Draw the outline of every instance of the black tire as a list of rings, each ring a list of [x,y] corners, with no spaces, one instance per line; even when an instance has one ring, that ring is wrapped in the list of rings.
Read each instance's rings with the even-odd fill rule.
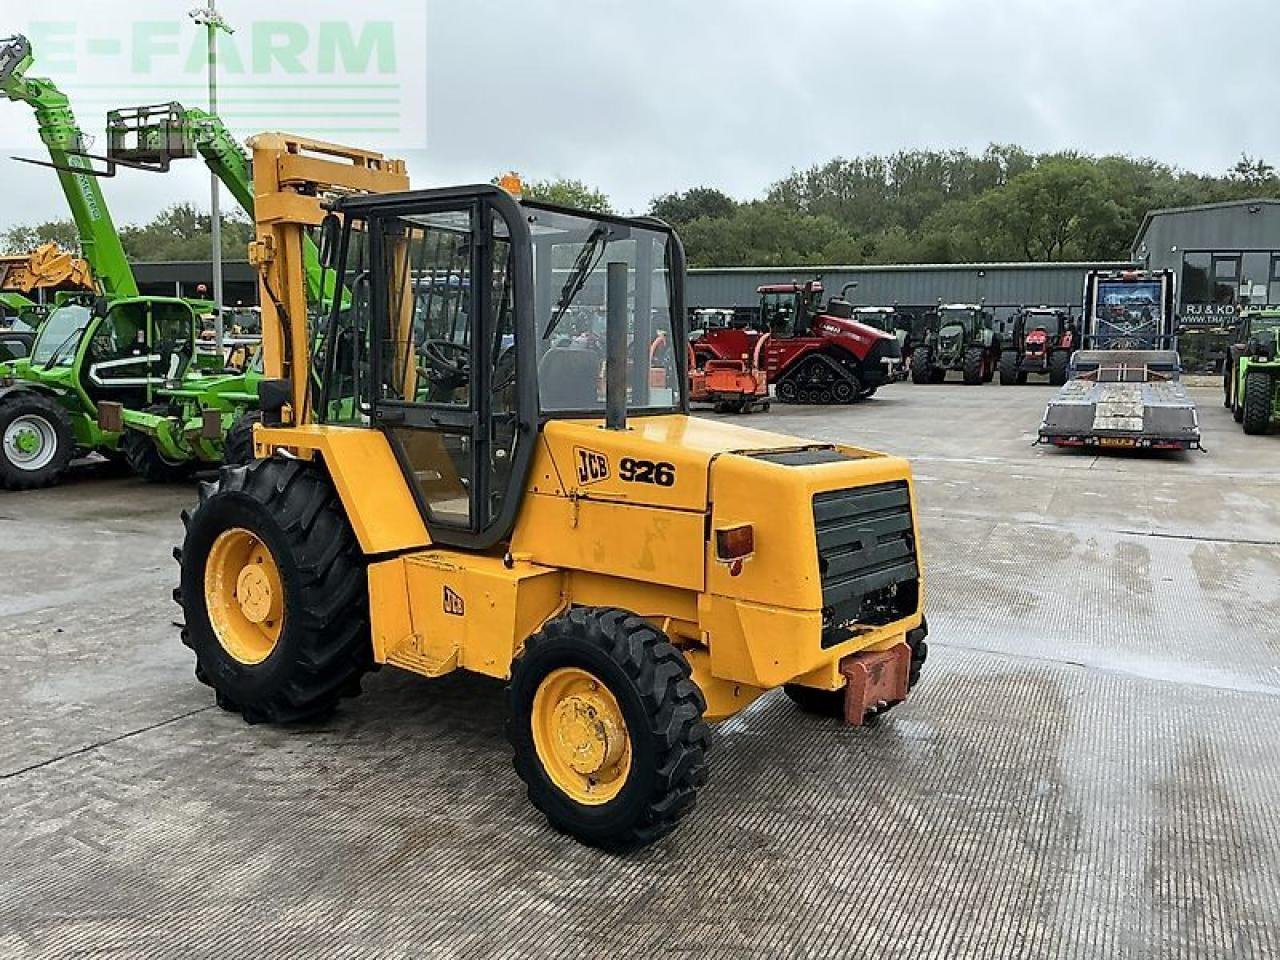
[[[1258,435],[1266,433],[1269,427],[1274,407],[1275,379],[1269,371],[1250,371],[1246,373],[1241,410],[1241,421],[1245,435]]]
[[[196,678],[214,688],[219,705],[251,722],[293,723],[324,716],[343,698],[359,694],[361,676],[373,667],[368,605],[366,562],[332,484],[318,468],[302,462],[275,458],[222,469],[216,484],[202,484],[197,510],[182,517],[187,529],[182,548],[174,552],[181,566],[180,584],[174,595],[184,610],[182,642],[196,652]],[[245,529],[261,540],[278,566],[283,595],[282,631],[274,648],[263,661],[250,665],[232,656],[220,641],[210,620],[205,593],[205,570],[212,546],[222,532]]]
[[[59,481],[75,454],[74,435],[69,415],[55,400],[37,393],[19,392],[0,400],[0,487],[11,490],[30,490],[52,486]],[[39,449],[29,450],[27,445],[38,442]]]
[[[1002,386],[1017,385],[1019,381],[1019,354],[1015,351],[1005,351],[1000,355],[999,368],[999,381]]]
[[[994,353],[984,354],[984,358],[982,378],[982,383],[990,383],[994,380],[999,357],[998,347]]]
[[[1065,350],[1056,350],[1050,354],[1049,379],[1051,386],[1063,386],[1069,378],[1071,352]]]
[[[845,692],[843,688],[833,691],[826,691],[787,683],[784,687],[784,692],[801,711],[818,716],[843,719]],[[923,620],[921,626],[908,632],[906,640],[911,650],[911,658],[907,690],[912,690],[919,683],[928,653],[927,635],[928,631],[927,620]],[[872,713],[881,714],[892,708],[896,704],[891,704]]]
[[[686,660],[661,631],[628,611],[610,608],[576,608],[551,621],[529,640],[513,667],[508,696],[507,736],[513,748],[515,769],[528,788],[530,803],[545,815],[551,825],[589,845],[622,852],[648,844],[670,831],[694,807],[697,788],[706,783],[709,728],[703,719],[706,703]],[[537,752],[532,728],[534,699],[541,683],[551,672],[568,667],[588,671],[612,693],[626,723],[631,751],[630,768],[618,794],[603,804],[580,803],[553,782]]]
[[[223,446],[223,463],[227,465],[246,465],[254,460],[254,442],[253,433],[254,427],[263,421],[260,411],[253,411],[245,414],[235,421],[226,433]]]
[[[911,377],[913,384],[922,385],[930,383],[933,366],[931,356],[927,350],[921,349],[914,352],[911,363]]]
[[[165,458],[150,436],[139,431],[126,429],[120,440],[120,450],[133,473],[150,483],[163,484],[181,483],[189,478],[194,465],[192,461],[171,461]],[[149,411],[163,415],[165,408],[154,408]]]
[[[979,385],[983,383],[985,371],[984,367],[985,351],[980,347],[970,347],[964,352],[963,367],[963,382],[967,385]]]

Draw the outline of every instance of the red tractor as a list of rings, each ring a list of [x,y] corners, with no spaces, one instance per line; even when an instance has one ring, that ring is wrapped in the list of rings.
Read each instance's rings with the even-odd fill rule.
[[[706,331],[693,346],[699,367],[711,359],[761,364],[780,402],[806,404],[848,404],[871,397],[882,384],[895,378],[896,367],[901,363],[901,349],[896,335],[853,319],[853,309],[847,301],[833,298],[825,307],[821,303],[823,288],[820,280],[761,286],[758,290],[761,300],[759,328],[737,326]],[[755,349],[764,337],[762,350]]]
[[[1051,385],[1058,386],[1065,384],[1068,378],[1071,356],[1080,346],[1074,321],[1069,313],[1044,307],[1021,310],[1015,315],[1011,346],[1002,352],[999,362],[999,378],[1002,385],[1026,384],[1029,374],[1047,375]]]

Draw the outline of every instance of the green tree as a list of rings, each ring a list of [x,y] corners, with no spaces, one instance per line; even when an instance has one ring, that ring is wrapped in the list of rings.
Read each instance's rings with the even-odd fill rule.
[[[739,206],[735,200],[720,190],[709,187],[697,187],[680,193],[671,193],[659,196],[652,201],[649,214],[677,226],[705,218],[730,218]]]
[[[861,249],[856,237],[832,218],[799,213],[769,202],[754,202],[738,206],[732,216],[723,218],[702,218],[685,225],[681,231],[692,266],[797,266],[839,263],[856,263],[861,261]]]
[[[13,227],[4,233],[3,240],[6,252],[17,253],[25,253],[45,243],[54,242],[64,249],[75,251],[79,249],[77,229],[71,219],[58,219],[31,226],[22,225]]]
[[[614,212],[611,202],[605,193],[577,179],[558,178],[549,180],[531,180],[523,182],[523,197],[532,200],[605,214]]]

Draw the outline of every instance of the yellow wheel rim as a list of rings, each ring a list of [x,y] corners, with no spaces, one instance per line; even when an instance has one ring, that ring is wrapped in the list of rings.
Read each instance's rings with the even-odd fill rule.
[[[242,528],[232,528],[220,534],[211,548],[205,568],[205,598],[210,621],[219,643],[232,658],[245,665],[261,664],[274,651],[282,632],[284,612],[284,596],[279,570],[269,549],[256,535]]]
[[[595,675],[577,668],[561,668],[550,673],[541,681],[534,698],[531,721],[534,743],[540,762],[553,783],[573,800],[584,805],[601,805],[615,798],[626,783],[631,767],[632,754],[630,738],[622,712],[612,692]]]

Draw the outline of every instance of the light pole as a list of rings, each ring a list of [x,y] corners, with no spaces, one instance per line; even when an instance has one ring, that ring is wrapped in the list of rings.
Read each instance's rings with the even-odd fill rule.
[[[224,348],[224,330],[223,307],[224,300],[220,200],[220,184],[216,175],[211,172],[211,221],[213,293],[215,316],[215,342],[217,351],[221,354]],[[189,15],[197,25],[205,27],[207,32],[207,50],[209,93],[209,111],[211,115],[217,116],[217,33],[223,30],[229,35],[235,32],[216,10],[216,0],[208,0],[208,7],[190,10]]]

